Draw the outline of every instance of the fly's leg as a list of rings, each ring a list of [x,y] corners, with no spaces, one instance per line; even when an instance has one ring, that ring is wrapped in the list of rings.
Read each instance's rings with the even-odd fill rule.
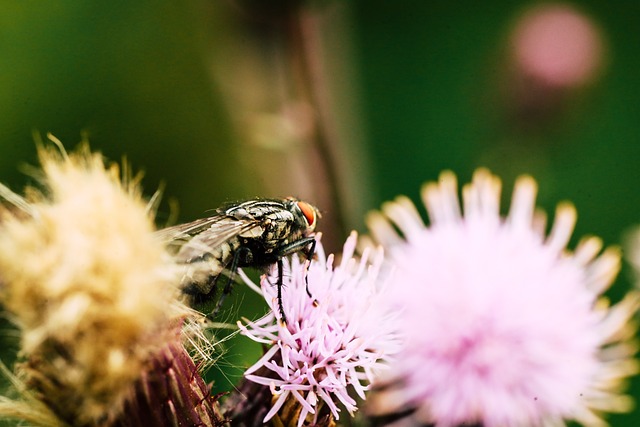
[[[310,245],[308,249],[305,254],[307,258],[309,261],[309,266],[312,261],[313,257],[315,253],[316,244],[316,240],[314,238],[310,243]],[[305,274],[305,288],[306,292],[310,298],[313,298],[309,290],[308,278],[308,274]]]
[[[226,296],[230,294],[234,283],[235,283],[235,276],[239,267],[240,260],[243,256],[251,258],[251,252],[249,248],[240,246],[235,252],[231,264],[230,268],[228,269],[229,273],[227,281],[217,302],[216,306],[212,312],[207,315],[207,319],[213,320],[220,310],[224,301]]]
[[[279,259],[286,256],[302,251],[305,255],[308,260],[311,261],[315,253],[316,243],[315,237],[312,236],[301,239],[287,245],[281,248],[278,252]],[[311,294],[308,287],[308,278],[305,274],[305,285],[306,291],[309,297],[312,298]]]
[[[284,285],[284,274],[283,263],[282,258],[278,258],[276,262],[278,273],[277,284],[276,282],[277,290],[277,294],[278,310],[281,316],[281,322],[285,325],[287,322],[286,316],[284,311],[282,293],[282,289]],[[268,277],[265,279],[271,284]]]
[[[278,304],[278,308],[281,316],[281,320],[285,325],[287,322],[286,317],[283,306],[282,299],[283,275],[283,262],[281,258],[277,260],[278,276],[278,281],[277,285],[278,289],[277,294]]]

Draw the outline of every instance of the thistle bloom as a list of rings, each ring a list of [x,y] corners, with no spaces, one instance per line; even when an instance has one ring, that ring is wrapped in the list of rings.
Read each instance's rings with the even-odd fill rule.
[[[426,227],[412,202],[404,196],[383,206],[382,213],[371,214],[369,224],[375,238],[383,244],[397,270],[393,303],[402,311],[402,323],[407,334],[406,343],[384,381],[369,401],[372,414],[395,417],[409,425],[422,423],[445,427],[478,423],[487,427],[561,425],[568,419],[592,426],[605,425],[600,412],[630,410],[631,400],[620,394],[622,380],[636,372],[635,347],[629,341],[636,329],[627,323],[638,308],[638,295],[633,293],[611,308],[600,296],[611,284],[619,269],[620,261],[618,250],[609,248],[600,254],[603,242],[594,237],[583,239],[573,253],[566,249],[576,220],[575,208],[567,203],[559,205],[549,236],[545,234],[545,218],[541,212],[535,212],[536,183],[529,177],[522,177],[516,183],[510,210],[506,219],[499,215],[501,181],[482,168],[475,173],[472,183],[462,188],[463,214],[459,205],[456,179],[452,173],[443,172],[438,183],[427,184],[421,193],[432,223]]]
[[[263,276],[261,283],[261,292],[272,310],[258,321],[240,325],[242,332],[255,341],[273,345],[262,358],[244,373],[248,380],[270,387],[276,401],[264,418],[264,423],[275,416],[287,400],[293,398],[301,408],[296,425],[302,425],[309,414],[313,414],[313,423],[317,423],[321,404],[326,404],[335,419],[339,418],[339,402],[353,415],[357,402],[348,394],[351,388],[362,398],[382,364],[399,346],[394,327],[394,315],[385,306],[387,280],[382,280],[379,275],[383,252],[365,252],[360,260],[353,258],[357,237],[354,232],[345,243],[341,263],[334,267],[334,255],[326,257],[321,242],[316,245],[317,260],[307,264],[294,255],[291,262],[284,260],[283,302],[287,323],[281,322],[277,299],[277,287],[273,286],[277,278]],[[305,289],[307,281],[312,298]],[[246,277],[248,285],[255,287]],[[267,375],[256,375],[263,371]]]

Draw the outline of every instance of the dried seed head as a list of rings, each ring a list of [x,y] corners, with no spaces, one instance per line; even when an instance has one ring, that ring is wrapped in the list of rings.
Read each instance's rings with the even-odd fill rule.
[[[120,410],[131,386],[148,367],[155,354],[181,337],[175,331],[188,312],[175,298],[178,270],[154,234],[153,219],[141,195],[137,180],[126,176],[121,179],[118,165],[105,166],[102,157],[83,147],[72,155],[46,148],[39,148],[42,189],[28,188],[24,200],[3,188],[0,193],[14,205],[0,210],[0,300],[21,330],[21,353],[24,360],[18,368],[18,375],[62,420],[73,421],[74,425],[90,424],[111,417]]]

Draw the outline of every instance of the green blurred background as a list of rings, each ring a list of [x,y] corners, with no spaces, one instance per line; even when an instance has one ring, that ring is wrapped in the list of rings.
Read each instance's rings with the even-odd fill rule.
[[[314,1],[299,7],[295,1],[116,1],[104,2],[0,0],[0,181],[18,190],[33,180],[20,171],[23,165],[36,164],[34,140],[50,132],[70,147],[85,138],[109,159],[118,161],[125,155],[136,170],[144,170],[147,195],[164,183],[166,197],[158,216],[160,225],[172,220],[172,200],[179,202],[178,221],[193,220],[224,202],[248,197],[296,195],[319,205],[323,212],[322,228],[329,250],[338,251],[349,229],[364,231],[364,213],[402,192],[417,200],[420,184],[451,168],[466,183],[477,166],[487,166],[505,180],[505,203],[516,175],[531,173],[540,184],[539,204],[551,213],[560,200],[571,200],[577,206],[579,218],[574,240],[587,233],[601,236],[607,244],[618,244],[627,228],[640,221],[640,199],[636,197],[640,174],[640,2],[604,2],[544,3],[517,1]],[[571,62],[572,54],[561,55],[559,69],[536,68],[536,56],[526,56],[555,29],[531,24],[531,18],[555,11],[567,18],[553,43],[585,54]],[[225,371],[212,372],[218,390],[229,389],[243,368],[255,360],[260,348],[241,338],[232,341],[221,361]],[[264,310],[257,297],[237,286],[227,317],[233,319],[242,304],[242,315]],[[616,301],[632,284],[626,267],[609,294]],[[3,360],[10,361],[15,342],[11,329],[3,328]],[[613,426],[637,426],[640,413],[611,417]],[[533,45],[517,44],[526,29],[532,29]],[[640,382],[634,380],[631,392],[640,398]]]

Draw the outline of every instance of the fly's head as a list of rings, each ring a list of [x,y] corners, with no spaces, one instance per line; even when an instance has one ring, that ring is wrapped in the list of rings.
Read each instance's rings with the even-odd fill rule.
[[[321,216],[319,210],[314,206],[306,202],[292,198],[288,198],[287,201],[290,212],[294,215],[296,226],[304,237],[310,236],[316,230],[317,221]]]

